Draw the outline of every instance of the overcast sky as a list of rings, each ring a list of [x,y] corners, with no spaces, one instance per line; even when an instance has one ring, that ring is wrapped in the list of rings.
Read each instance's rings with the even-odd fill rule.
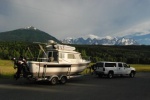
[[[136,32],[141,32],[144,34],[150,33],[150,0],[0,0],[0,32],[8,31],[29,26],[33,26],[41,30],[46,32],[55,37],[58,39],[63,39],[68,37],[72,37],[74,38],[84,36],[93,35],[101,37],[110,36],[123,36],[127,34],[132,34]]]

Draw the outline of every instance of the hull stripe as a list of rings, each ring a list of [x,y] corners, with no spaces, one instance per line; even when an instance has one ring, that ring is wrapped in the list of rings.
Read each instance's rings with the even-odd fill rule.
[[[51,68],[55,67],[53,68],[58,67],[62,67],[60,68],[64,67],[63,68],[67,67],[71,67],[71,65],[44,65],[44,67],[51,67]]]

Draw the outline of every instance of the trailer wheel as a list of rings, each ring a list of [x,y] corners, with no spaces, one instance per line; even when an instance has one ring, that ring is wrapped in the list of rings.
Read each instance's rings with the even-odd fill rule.
[[[61,84],[65,84],[67,81],[67,79],[64,75],[62,78],[61,76],[60,82]]]
[[[53,77],[50,82],[51,82],[52,85],[56,85],[58,81],[58,78],[57,77]]]

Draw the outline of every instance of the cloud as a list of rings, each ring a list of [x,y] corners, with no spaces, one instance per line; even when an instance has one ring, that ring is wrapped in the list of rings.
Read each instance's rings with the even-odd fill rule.
[[[92,34],[88,34],[90,35],[84,36],[86,40],[88,38],[95,39],[93,38],[98,39],[99,39],[101,38],[97,36]]]
[[[118,33],[118,34],[123,35],[121,36],[128,35],[138,33],[141,35],[148,34],[150,34],[150,20],[142,23],[141,23],[129,28],[129,29],[126,30]],[[117,34],[116,33],[116,35],[117,35]]]
[[[93,0],[22,0],[24,1],[18,0],[1,0],[0,3],[0,31],[7,31],[11,30],[28,26],[33,26],[48,33],[53,36],[54,36],[59,39],[62,39],[68,37],[72,37],[87,36],[88,34],[92,34],[96,36],[102,37],[109,36],[113,36],[126,34],[125,31],[128,30],[132,30],[131,27],[135,28],[134,27],[150,20],[150,1],[148,0]],[[139,29],[143,29],[148,26],[143,26],[143,28],[139,26]],[[126,33],[129,34],[131,33]]]

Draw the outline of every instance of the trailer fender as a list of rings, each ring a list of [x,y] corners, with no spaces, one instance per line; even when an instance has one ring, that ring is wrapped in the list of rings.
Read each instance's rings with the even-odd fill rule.
[[[62,75],[59,77],[59,81],[62,77],[66,77],[67,80],[67,76],[66,75]]]
[[[49,80],[50,82],[51,80],[51,79],[55,77],[59,79],[60,78],[56,75],[54,75],[50,77]]]

